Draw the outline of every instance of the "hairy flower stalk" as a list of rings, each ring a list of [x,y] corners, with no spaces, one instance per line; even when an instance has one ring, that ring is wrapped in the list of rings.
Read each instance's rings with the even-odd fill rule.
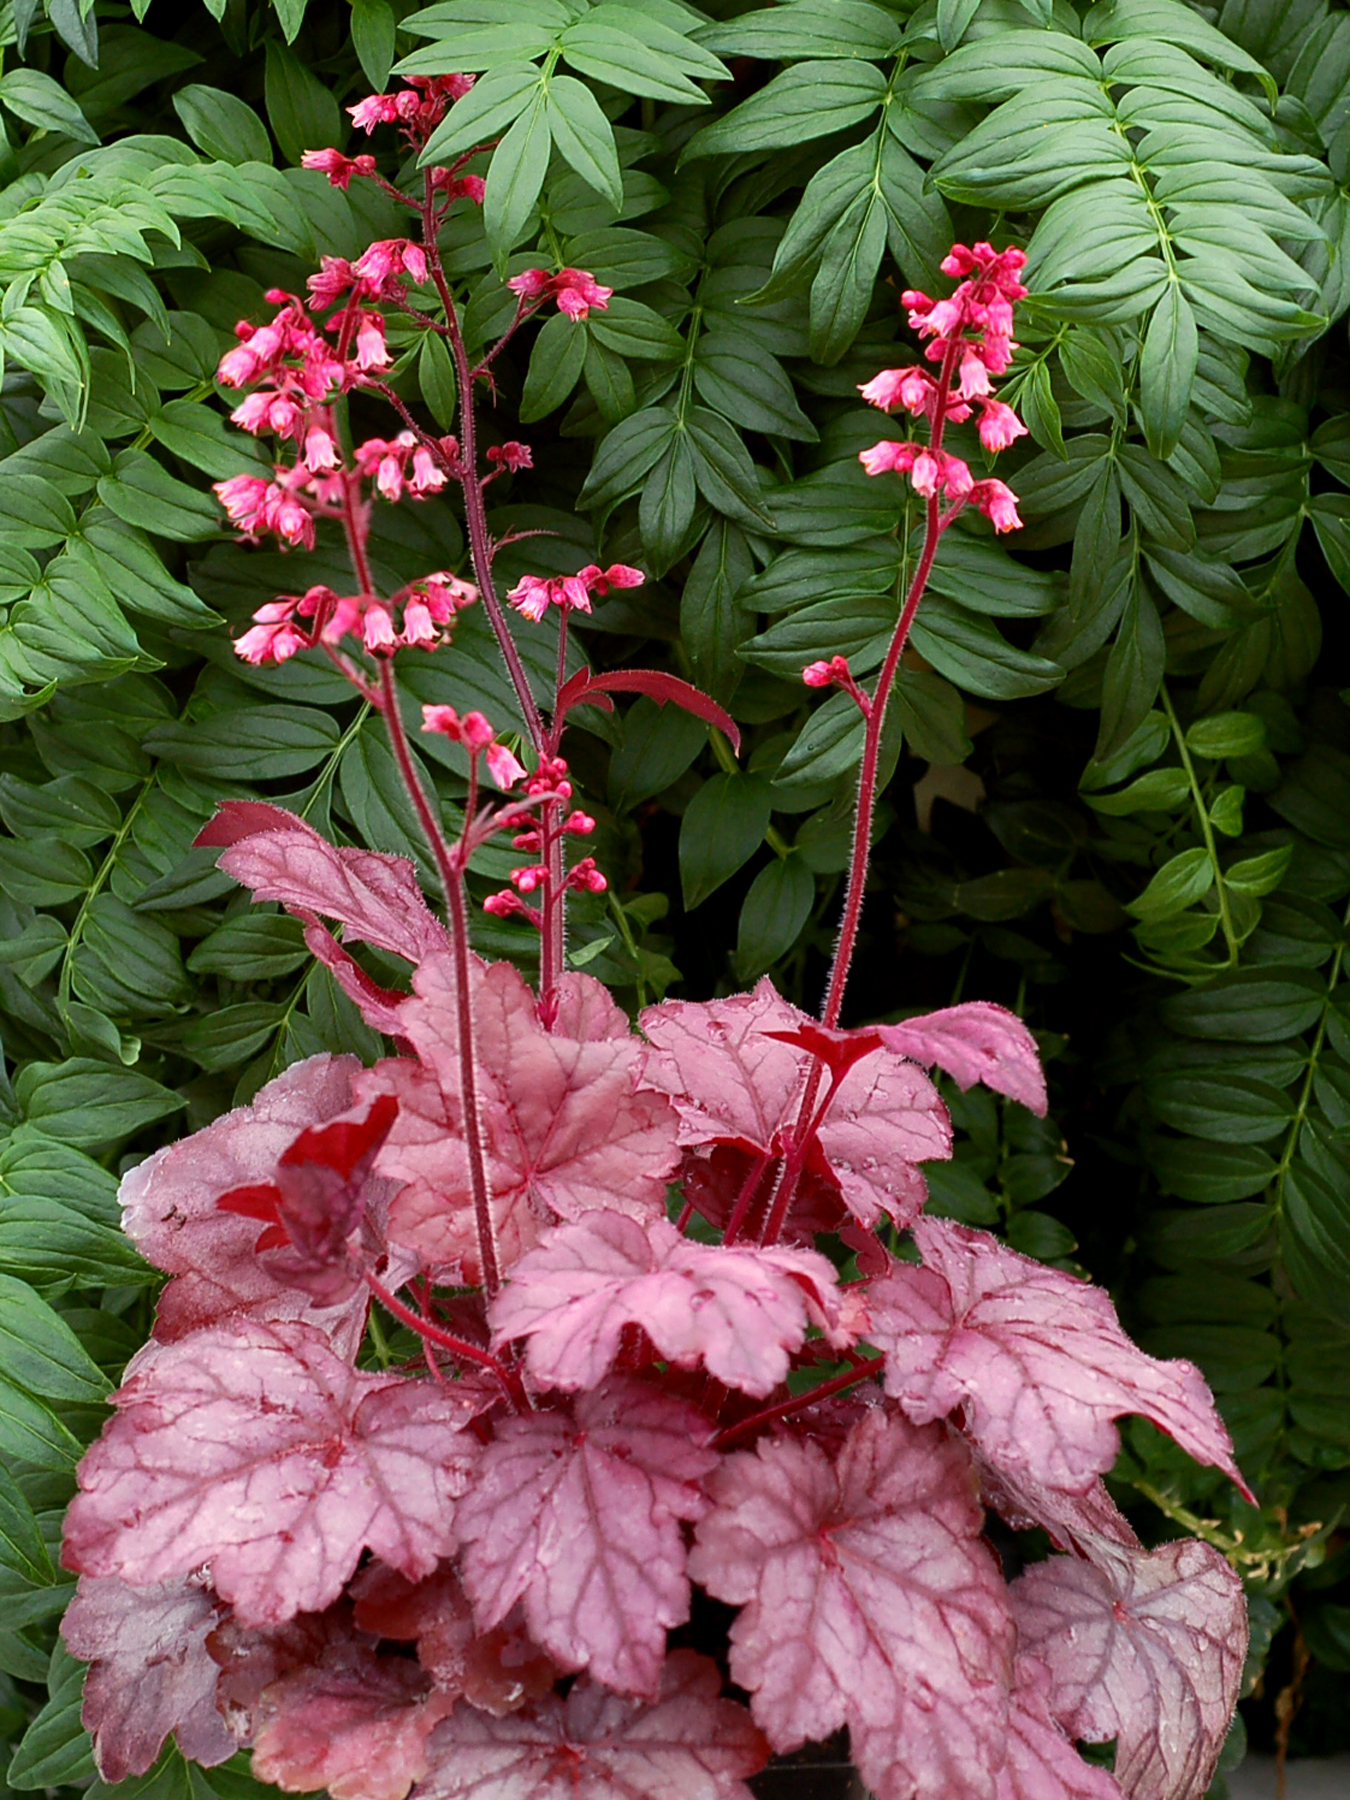
[[[1015,496],[998,480],[975,481],[967,464],[943,449],[945,427],[969,418],[972,400],[981,407],[980,436],[986,451],[1005,448],[1026,429],[1007,406],[993,398],[990,376],[1005,372],[1016,346],[1011,339],[1014,303],[1027,292],[1016,278],[1026,259],[1018,248],[997,252],[987,243],[957,247],[941,264],[944,273],[966,277],[949,299],[936,301],[913,289],[903,294],[911,328],[929,341],[924,356],[939,365],[936,379],[917,366],[883,371],[860,389],[865,398],[886,412],[897,406],[929,421],[928,443],[882,441],[859,454],[868,474],[904,473],[925,503],[923,543],[872,695],[859,688],[842,656],[808,665],[802,675],[807,686],[837,685],[851,695],[866,720],[846,892],[821,1018],[827,1028],[837,1027],[857,938],[869,866],[880,750],[887,709],[908,638],[929,580],[942,534],[968,505],[973,504],[1002,532],[1019,526]],[[825,1064],[817,1059],[808,1070],[789,1152],[781,1164],[764,1224],[763,1242],[777,1242],[815,1135],[817,1101]]]

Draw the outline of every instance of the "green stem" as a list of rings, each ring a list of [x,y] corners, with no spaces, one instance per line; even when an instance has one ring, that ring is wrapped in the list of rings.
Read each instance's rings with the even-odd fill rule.
[[[1287,1135],[1285,1145],[1273,1180],[1274,1196],[1273,1204],[1276,1218],[1282,1214],[1285,1187],[1302,1131],[1308,1116],[1319,1060],[1326,1038],[1328,1012],[1325,1008],[1318,1023],[1294,1116]],[[1339,980],[1345,955],[1345,946],[1343,941],[1336,948],[1327,978],[1328,991],[1334,991]],[[1342,928],[1350,927],[1350,901],[1342,916]]]
[[[152,772],[142,783],[140,791],[121,823],[88,890],[83,897],[64,949],[58,988],[60,1010],[63,1015],[70,1002],[73,973],[73,956],[81,940],[94,902],[106,884],[115,866],[122,847],[131,831],[142,807],[156,783],[156,774]]]
[[[1202,787],[1185,741],[1185,737],[1164,681],[1160,688],[1160,697],[1187,777],[1196,816],[1213,871],[1221,925],[1228,950],[1227,969],[1231,970],[1237,967],[1241,945],[1233,922],[1228,893],[1218,855],[1217,844],[1209,816]]]

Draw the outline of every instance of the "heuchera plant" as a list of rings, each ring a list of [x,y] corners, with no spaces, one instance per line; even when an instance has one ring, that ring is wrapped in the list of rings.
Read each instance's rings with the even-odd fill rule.
[[[149,1769],[170,1733],[185,1755],[210,1766],[247,1744],[262,1780],[356,1800],[740,1800],[765,1758],[848,1727],[855,1763],[880,1800],[1197,1800],[1230,1721],[1246,1644],[1241,1585],[1216,1550],[1189,1540],[1145,1550],[1104,1489],[1122,1414],[1140,1414],[1242,1484],[1200,1373],[1135,1349],[1102,1291],[924,1211],[923,1163],[950,1155],[951,1128],[929,1068],[1045,1111],[1045,1085],[1031,1036],[1014,1015],[979,1001],[882,1027],[839,1025],[867,872],[882,727],[894,678],[944,530],[974,506],[1002,532],[1018,525],[1014,495],[944,448],[945,429],[978,411],[984,449],[996,452],[1024,429],[992,387],[1009,362],[1021,252],[957,246],[942,267],[960,282],[948,298],[904,295],[929,365],[881,372],[863,395],[927,423],[922,441],[883,441],[862,455],[869,473],[902,473],[926,503],[921,554],[880,675],[869,693],[839,657],[807,667],[804,681],[846,689],[866,719],[855,838],[837,951],[819,1021],[760,983],[750,994],[648,1007],[636,1032],[599,982],[564,967],[568,892],[603,887],[561,750],[569,710],[631,691],[689,708],[736,742],[734,723],[704,695],[657,670],[566,676],[570,615],[643,575],[620,563],[497,591],[483,494],[500,470],[531,467],[521,442],[479,453],[473,402],[502,344],[544,305],[579,319],[610,296],[585,270],[525,270],[507,334],[473,367],[437,239],[448,209],[482,199],[465,163],[427,169],[415,201],[383,180],[372,156],[310,155],[336,185],[371,179],[416,214],[419,234],[324,263],[305,300],[277,291],[270,322],[241,325],[219,377],[243,393],[234,421],[284,447],[273,477],[236,476],[218,491],[242,531],[304,549],[334,520],[351,554],[350,592],[315,585],[263,608],[236,648],[257,663],[319,645],[381,716],[444,889],[443,922],[399,858],[329,842],[298,818],[261,801],[227,803],[203,835],[236,880],[302,919],[308,944],[394,1051],[374,1066],[328,1054],[294,1065],[245,1106],[135,1168],[122,1187],[127,1232],[169,1279],[152,1341],[134,1358],[68,1515],[63,1560],[82,1578],[63,1631],[90,1665],[83,1710],[108,1782]],[[423,728],[458,741],[469,763],[462,831],[449,837],[408,746],[393,653],[437,651],[468,603],[485,608],[527,725],[518,754],[480,713],[428,706]],[[473,579],[442,570],[382,595],[367,552],[373,507],[461,493]],[[523,914],[539,933],[539,985],[470,951],[465,873],[475,850],[505,832],[522,860],[490,911]],[[457,438],[426,431],[386,379],[388,312],[447,340],[462,396]],[[360,103],[358,126],[396,125],[415,151],[471,79],[449,76]],[[530,691],[504,602],[558,636],[557,684],[545,709]],[[1058,1550],[1009,1582],[984,1532],[988,1514],[1046,1529]],[[358,1366],[373,1300],[422,1343],[411,1366]],[[398,417],[394,436],[349,442],[345,397],[382,394]],[[689,1641],[694,1587],[727,1608],[729,1635]],[[409,992],[381,985],[353,954],[363,944],[407,963]],[[1074,1747],[1115,1740],[1114,1774]],[[857,1274],[846,1281],[820,1242],[845,1243]]]

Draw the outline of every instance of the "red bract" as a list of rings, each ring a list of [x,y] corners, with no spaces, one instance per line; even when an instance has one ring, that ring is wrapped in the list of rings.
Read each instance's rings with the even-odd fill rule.
[[[80,1492],[69,1509],[63,1557],[68,1567],[147,1586],[210,1565],[212,1584],[245,1624],[274,1625],[301,1611],[319,1611],[337,1599],[366,1547],[409,1576],[426,1575],[453,1544],[453,1502],[464,1489],[474,1458],[474,1440],[462,1432],[472,1410],[450,1387],[352,1371],[309,1326],[240,1320],[207,1328],[149,1354],[114,1397],[117,1412],[79,1467]]]
[[[501,1341],[527,1337],[529,1371],[544,1385],[574,1390],[598,1385],[618,1353],[626,1328],[642,1327],[660,1356],[688,1368],[701,1362],[726,1385],[762,1398],[787,1376],[790,1352],[800,1349],[809,1323],[824,1329],[835,1348],[850,1342],[832,1265],[815,1251],[709,1246],[686,1240],[663,1219],[643,1225],[614,1213],[596,1213],[554,1231],[513,1268],[510,1284],[490,1309],[494,1330]]]
[[[900,1266],[870,1291],[871,1338],[886,1354],[886,1386],[916,1422],[927,1422],[964,1407],[965,1428],[994,1469],[1070,1492],[1085,1492],[1114,1461],[1119,1436],[1111,1420],[1125,1413],[1141,1413],[1177,1439],[1197,1460],[1222,1468],[1247,1493],[1233,1459],[1231,1442],[1199,1370],[1184,1361],[1162,1362],[1141,1352],[1123,1333],[1108,1295],[1086,1282],[1036,1263],[979,1231],[926,1218],[913,1227],[925,1267]]]
[[[966,1451],[939,1428],[920,1429],[875,1412],[853,1429],[834,1465],[815,1444],[782,1440],[727,1459],[709,1484],[713,1507],[698,1528],[690,1571],[714,1596],[744,1608],[731,1631],[731,1677],[752,1694],[752,1713],[776,1749],[787,1750],[848,1724],[859,1769],[880,1800],[992,1800],[1003,1748],[1014,1634],[998,1565],[980,1538],[982,1516]]]
[[[422,1800],[752,1800],[742,1778],[759,1771],[766,1758],[764,1740],[742,1707],[720,1697],[721,1681],[713,1662],[686,1649],[672,1654],[663,1665],[659,1695],[651,1704],[620,1698],[584,1677],[573,1685],[565,1700],[551,1699],[527,1715],[494,1720],[462,1706],[435,1731],[430,1748],[436,1764],[419,1791]]]
[[[353,1078],[361,1068],[357,1058],[321,1055],[297,1064],[260,1090],[252,1104],[227,1114],[202,1131],[155,1154],[125,1176],[120,1193],[124,1227],[147,1260],[174,1275],[159,1297],[155,1335],[166,1343],[219,1320],[247,1316],[268,1322],[301,1318],[321,1331],[337,1350],[354,1360],[365,1328],[366,1295],[351,1288],[332,1300],[322,1302],[257,1257],[257,1223],[219,1208],[218,1201],[232,1191],[273,1180],[281,1158],[301,1134],[348,1111],[354,1102]],[[377,1178],[364,1187],[367,1226],[379,1235],[391,1185]],[[385,1272],[372,1246],[371,1266]]]
[[[777,994],[766,976],[751,994],[714,1002],[667,1002],[644,1011],[640,1025],[653,1047],[643,1062],[643,1085],[670,1096],[680,1117],[679,1142],[687,1146],[731,1144],[772,1157],[784,1153],[811,1060],[810,1054],[773,1034],[792,1034],[811,1021]],[[951,1131],[945,1108],[928,1080],[913,1064],[877,1054],[845,1074],[816,1134],[822,1170],[833,1178],[851,1212],[870,1227],[885,1213],[903,1225],[915,1218],[927,1194],[918,1164],[951,1155]]]
[[[236,1740],[216,1707],[218,1669],[206,1647],[206,1639],[223,1611],[219,1600],[202,1582],[184,1578],[134,1588],[117,1579],[82,1576],[60,1627],[70,1653],[92,1663],[83,1689],[82,1722],[93,1735],[96,1760],[103,1780],[113,1785],[154,1765],[166,1737],[172,1734],[184,1756],[207,1767],[221,1763],[236,1751]]]
[[[680,1521],[698,1518],[706,1508],[700,1484],[718,1462],[708,1443],[712,1430],[692,1408],[644,1383],[618,1377],[576,1400],[574,1411],[551,1411],[504,1421],[457,1513],[457,1529],[464,1544],[463,1577],[480,1629],[492,1629],[521,1600],[530,1632],[564,1668],[589,1668],[594,1678],[621,1692],[652,1697],[658,1692],[667,1629],[688,1618],[690,1590]]]
[[[508,1266],[549,1224],[595,1209],[612,1209],[639,1219],[659,1216],[676,1158],[673,1117],[664,1099],[635,1089],[639,1045],[630,1035],[579,1040],[542,1029],[532,994],[511,965],[497,964],[471,971],[475,1045],[482,1080],[482,1123],[495,1217]],[[401,1112],[376,1162],[377,1171],[406,1184],[393,1202],[390,1227],[396,1241],[414,1248],[428,1267],[458,1267],[477,1280],[477,1247],[464,1144],[455,976],[449,957],[435,957],[418,969],[412,998],[400,1009],[399,1028],[421,1060],[397,1059],[379,1065],[366,1079],[369,1092],[393,1091]]]
[[[1021,1648],[1049,1667],[1049,1710],[1070,1735],[1090,1741],[1116,1740],[1115,1778],[1130,1800],[1197,1800],[1206,1791],[1233,1712],[1247,1647],[1246,1611],[1241,1582],[1216,1549],[1185,1539],[1146,1554],[1111,1549],[1096,1563],[1059,1556],[1033,1567],[1014,1583],[1011,1592]]]
[[[282,1281],[305,1289],[321,1305],[338,1304],[362,1286],[363,1264],[376,1265],[380,1250],[369,1227],[372,1163],[393,1122],[398,1107],[390,1096],[380,1095],[363,1117],[343,1119],[302,1132],[278,1158],[275,1182],[253,1184],[226,1192],[216,1203],[219,1209],[266,1222],[255,1246],[269,1271]]]

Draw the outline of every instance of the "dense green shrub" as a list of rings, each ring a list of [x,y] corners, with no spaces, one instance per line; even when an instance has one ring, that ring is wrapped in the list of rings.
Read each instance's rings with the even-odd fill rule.
[[[819,701],[799,683],[802,664],[842,651],[864,672],[882,656],[918,525],[856,462],[879,431],[855,387],[901,353],[900,288],[927,285],[954,235],[1023,243],[1030,255],[1024,348],[1007,389],[1035,437],[1002,460],[1029,527],[1008,544],[979,529],[949,532],[904,670],[857,992],[871,1017],[978,992],[1017,1005],[1051,1057],[1054,1129],[986,1099],[957,1102],[962,1150],[932,1183],[947,1213],[1108,1281],[1149,1349],[1196,1358],[1216,1388],[1261,1513],[1140,1429],[1120,1465],[1118,1494],[1143,1531],[1200,1530],[1248,1576],[1256,1631],[1254,1727],[1314,1750],[1344,1741],[1337,1690],[1350,1666],[1350,1156],[1350,1011],[1342,967],[1350,907],[1350,730],[1336,628],[1350,578],[1350,276],[1350,15],[1319,0],[1193,8],[1176,1],[795,1],[784,7],[530,0],[499,6],[211,0],[203,7],[16,0],[0,12],[6,145],[0,176],[0,605],[0,1028],[8,1067],[0,1164],[0,1454],[0,1720],[18,1742],[11,1786],[65,1787],[91,1773],[76,1717],[79,1670],[52,1641],[68,1588],[47,1555],[103,1393],[146,1330],[153,1280],[116,1229],[119,1170],[316,1049],[377,1045],[283,916],[259,916],[191,840],[223,796],[266,794],[330,831],[421,858],[419,836],[369,712],[317,659],[272,672],[238,664],[226,634],[292,579],[284,558],[228,541],[208,484],[250,466],[213,376],[236,319],[262,316],[264,291],[397,229],[392,206],[297,167],[304,147],[352,146],[344,107],[384,84],[391,66],[480,72],[461,148],[496,137],[484,214],[445,247],[481,342],[510,316],[503,279],[532,263],[583,265],[617,292],[606,312],[528,329],[496,364],[502,437],[526,426],[537,464],[526,499],[495,489],[499,530],[547,532],[504,551],[503,572],[564,570],[599,548],[660,578],[597,606],[584,645],[594,663],[658,662],[705,685],[741,722],[747,754],[724,764],[699,723],[640,700],[580,738],[573,761],[614,888],[577,909],[572,959],[638,1001],[773,974],[785,994],[817,998],[846,850],[861,724],[843,694]],[[388,511],[378,552],[399,580],[464,556],[451,515]],[[398,343],[398,391],[443,430],[453,425],[454,377],[439,343],[410,325]],[[484,621],[467,614],[455,641],[453,699],[514,716]],[[452,698],[442,664],[403,675],[418,701]],[[524,933],[484,919],[482,948],[526,957]],[[448,802],[464,791],[449,759],[427,769]]]

